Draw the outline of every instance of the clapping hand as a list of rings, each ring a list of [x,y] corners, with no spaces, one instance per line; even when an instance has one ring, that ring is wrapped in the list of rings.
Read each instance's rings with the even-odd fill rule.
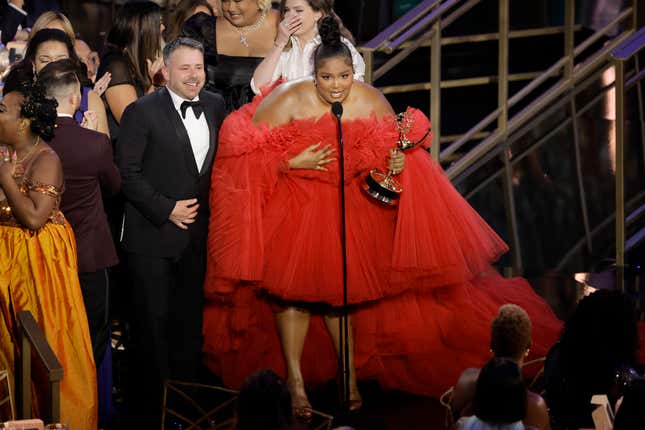
[[[151,82],[155,82],[155,76],[162,68],[164,64],[163,59],[164,58],[160,55],[153,61],[149,59],[146,59],[146,61],[148,69],[148,75],[150,79]]]
[[[4,180],[13,176],[14,166],[12,162],[12,157],[10,149],[6,146],[0,145],[0,186],[4,181]]]
[[[110,72],[106,72],[102,77],[95,82],[93,89],[96,93],[100,96],[104,93],[107,88],[109,83],[111,80],[111,74]]]
[[[98,130],[98,118],[96,112],[92,110],[88,110],[83,113],[83,119],[81,123],[81,126],[87,129],[93,130],[96,131]]]
[[[328,158],[336,150],[327,145],[317,151],[321,143],[319,142],[308,147],[295,157],[289,160],[289,167],[292,169],[309,169],[323,171],[328,171],[324,166],[329,163],[335,160],[335,158]]]
[[[196,198],[191,199],[177,201],[174,208],[169,216],[169,220],[181,229],[186,230],[188,229],[188,225],[194,223],[199,205]]]
[[[390,155],[387,161],[388,167],[392,174],[396,175],[402,172],[405,166],[405,155],[401,150],[397,149],[390,150]]]

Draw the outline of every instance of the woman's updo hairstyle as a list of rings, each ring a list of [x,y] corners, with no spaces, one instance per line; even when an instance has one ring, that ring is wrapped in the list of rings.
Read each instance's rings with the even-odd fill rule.
[[[12,69],[6,79],[3,94],[5,96],[11,92],[16,91],[23,95],[24,99],[21,106],[20,116],[30,120],[30,128],[33,134],[39,136],[46,141],[50,141],[54,136],[54,131],[56,127],[57,113],[56,109],[58,105],[57,101],[46,97],[45,92],[41,85],[32,81],[26,69],[20,67]]]
[[[341,31],[337,20],[330,16],[326,16],[319,20],[318,27],[318,31],[321,38],[321,43],[316,50],[314,56],[314,70],[317,72],[321,62],[330,58],[340,57],[344,57],[347,64],[353,66],[352,54],[349,48],[341,39]]]

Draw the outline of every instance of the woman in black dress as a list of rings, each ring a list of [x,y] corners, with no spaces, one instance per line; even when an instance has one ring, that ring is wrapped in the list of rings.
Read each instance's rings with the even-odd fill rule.
[[[273,48],[279,21],[279,13],[271,8],[270,0],[221,0],[219,6],[222,15],[215,18],[203,13],[199,13],[190,18],[183,26],[182,35],[200,40],[204,44],[207,73],[207,82],[206,89],[222,94],[226,102],[226,109],[230,112],[251,101],[254,95],[249,84],[256,67]]]

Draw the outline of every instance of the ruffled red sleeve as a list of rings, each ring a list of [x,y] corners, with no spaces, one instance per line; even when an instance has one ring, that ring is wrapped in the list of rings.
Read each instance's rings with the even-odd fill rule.
[[[406,166],[399,178],[404,190],[400,199],[392,258],[393,276],[394,284],[398,277],[409,280],[407,274],[412,271],[418,273],[426,279],[426,284],[440,286],[470,279],[478,274],[491,262],[496,260],[508,250],[507,246],[452,185],[441,168],[428,152],[433,136],[429,132],[423,142],[413,149],[406,151]],[[413,129],[407,134],[411,141],[416,141],[422,138],[431,127],[428,119],[420,110],[408,108],[408,113],[413,119]]]
[[[230,114],[223,123],[219,135],[218,150],[212,173],[210,200],[211,215],[209,224],[208,247],[208,262],[205,286],[206,296],[231,292],[238,281],[257,281],[261,279],[263,246],[262,221],[263,199],[270,194],[270,189],[276,184],[279,171],[283,168],[284,158],[282,152],[262,146],[270,132],[265,126],[257,126],[252,123],[253,113],[263,98],[257,96],[253,102]]]

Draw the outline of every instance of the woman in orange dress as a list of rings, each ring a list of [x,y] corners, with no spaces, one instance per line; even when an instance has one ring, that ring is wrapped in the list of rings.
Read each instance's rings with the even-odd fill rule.
[[[428,119],[418,110],[409,108],[401,125],[410,140],[422,144],[404,155],[390,155],[399,137],[399,126],[392,109],[380,92],[366,84],[354,81],[351,52],[340,40],[339,28],[332,18],[324,18],[320,28],[322,43],[314,57],[315,80],[289,81],[230,115],[222,125],[212,179],[211,216],[204,324],[206,364],[228,384],[236,387],[256,368],[270,367],[286,374],[296,414],[305,417],[311,414],[304,383],[324,382],[337,376],[337,319],[343,300],[343,284],[337,123],[330,111],[333,102],[342,103],[344,149],[348,274],[348,290],[354,343],[350,355],[350,408],[361,406],[355,379],[377,379],[383,388],[436,396],[453,384],[464,368],[483,365],[489,358],[490,323],[502,303],[513,302],[527,309],[534,326],[532,353],[543,356],[558,336],[561,324],[548,306],[523,279],[505,280],[489,264],[508,250],[505,244],[454,188],[424,148],[430,141]],[[404,187],[398,207],[386,207],[362,191],[363,178],[375,167],[392,170]]]
[[[87,320],[77,274],[76,248],[72,229],[58,208],[64,184],[61,164],[55,153],[45,142],[53,136],[56,120],[56,102],[45,98],[42,89],[15,70],[8,75],[0,108],[0,145],[4,145],[0,155],[0,310],[0,368],[13,373],[17,338],[16,313],[27,309],[34,317],[63,368],[64,374],[61,385],[61,421],[73,429],[97,429],[97,399],[95,370]]]

